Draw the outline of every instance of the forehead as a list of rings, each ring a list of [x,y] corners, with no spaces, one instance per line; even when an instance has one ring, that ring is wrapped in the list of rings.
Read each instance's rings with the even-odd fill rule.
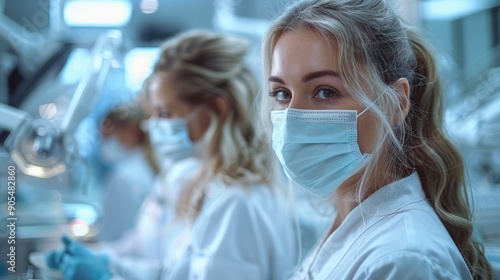
[[[152,75],[148,84],[148,90],[151,91],[159,91],[165,89],[167,89],[169,92],[174,90],[175,88],[171,78],[167,73],[156,73]]]
[[[155,74],[152,76],[148,86],[149,95],[150,97],[151,105],[155,106],[162,105],[170,105],[171,103],[175,103],[179,102],[176,86],[172,79],[169,75],[161,73],[162,74]]]
[[[300,29],[283,33],[277,41],[272,53],[271,75],[282,73],[299,72],[310,72],[320,70],[337,70],[338,60],[338,55],[337,44],[332,40],[328,40],[317,32],[311,30],[306,28],[300,28]]]
[[[169,74],[159,73],[153,75],[149,84],[149,90],[150,102],[153,109],[159,111],[167,110],[171,115],[176,117],[183,116],[187,114],[193,109],[193,105],[182,99],[180,95],[182,93],[179,89],[178,85],[175,81],[176,78]]]

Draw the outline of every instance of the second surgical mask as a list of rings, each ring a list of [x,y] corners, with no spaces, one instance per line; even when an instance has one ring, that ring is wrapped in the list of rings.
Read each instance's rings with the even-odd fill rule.
[[[149,128],[150,140],[156,153],[160,156],[161,160],[179,160],[191,156],[194,150],[194,146],[189,136],[189,131],[186,119],[169,119],[152,117],[149,121]]]

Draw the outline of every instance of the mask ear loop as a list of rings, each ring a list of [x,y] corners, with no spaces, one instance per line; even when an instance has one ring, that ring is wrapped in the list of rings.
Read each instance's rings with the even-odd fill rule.
[[[370,109],[370,106],[367,106],[361,113],[357,114],[356,118],[358,118],[363,114]],[[380,97],[379,95],[373,102],[374,103],[376,103]]]
[[[361,113],[357,114],[356,118],[358,118],[367,111],[370,107],[366,107]]]
[[[191,122],[195,117],[196,115],[200,110],[200,108],[196,108],[187,115],[183,118],[186,123],[187,124]]]

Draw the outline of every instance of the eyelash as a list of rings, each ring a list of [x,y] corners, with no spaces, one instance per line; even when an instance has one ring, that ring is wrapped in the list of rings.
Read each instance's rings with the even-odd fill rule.
[[[335,89],[330,87],[326,87],[322,86],[322,87],[317,88],[313,97],[319,101],[317,102],[325,103],[329,103],[333,102],[341,96],[339,91]],[[334,95],[333,97],[325,99],[318,98],[316,97],[318,94],[320,90],[325,90],[332,91]]]
[[[274,90],[270,92],[269,91],[269,96],[273,98],[274,100],[280,104],[285,104],[289,101],[285,100],[279,100],[277,99],[279,91],[288,92],[286,93],[290,94],[288,91],[282,88],[279,88]]]
[[[335,89],[330,87],[321,86],[316,89],[315,89],[313,98],[315,98],[318,102],[325,103],[330,103],[342,96],[341,95],[339,91]],[[288,103],[288,99],[286,100],[278,100],[277,97],[279,92],[281,91],[286,92],[290,94],[288,91],[282,88],[279,88],[269,92],[269,96],[275,99],[275,101],[281,104],[285,104]],[[316,97],[321,90],[326,90],[334,92],[334,96],[330,98],[324,99],[318,98]]]
[[[159,112],[158,115],[159,118],[164,118],[168,119],[171,118],[171,113],[167,112]]]

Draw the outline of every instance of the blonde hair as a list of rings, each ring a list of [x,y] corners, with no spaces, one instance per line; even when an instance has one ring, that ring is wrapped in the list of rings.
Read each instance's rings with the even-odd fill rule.
[[[208,111],[211,117],[211,123],[201,142],[203,149],[206,153],[202,159],[202,169],[193,183],[188,185],[178,208],[182,214],[187,214],[192,217],[196,217],[202,206],[207,186],[214,177],[221,179],[225,184],[240,185],[246,185],[254,183],[268,183],[271,179],[269,164],[269,148],[264,143],[255,125],[258,116],[252,115],[258,90],[258,84],[255,78],[243,60],[247,50],[247,41],[242,38],[205,31],[191,31],[175,37],[165,42],[161,47],[161,55],[154,68],[153,75],[168,73],[176,88],[180,89],[177,93],[180,99],[196,108],[198,107]],[[216,100],[222,98],[228,106],[224,117],[219,113],[220,109],[217,105]]]
[[[493,279],[494,273],[484,254],[482,246],[473,238],[470,208],[467,198],[464,163],[458,151],[445,136],[442,129],[443,107],[443,94],[433,54],[417,30],[403,22],[384,0],[308,0],[296,3],[274,22],[266,34],[263,43],[263,56],[265,81],[270,75],[273,48],[284,33],[305,28],[322,36],[326,42],[337,45],[338,51],[338,67],[344,87],[359,103],[370,109],[377,121],[375,143],[370,160],[358,174],[352,175],[359,178],[358,185],[358,203],[368,192],[368,182],[391,182],[417,171],[427,198],[443,223],[465,260],[474,279]],[[400,78],[406,78],[410,85],[410,109],[407,116],[401,106],[404,94],[393,86]],[[271,98],[262,98],[262,116],[265,120],[265,125],[269,126],[269,113],[273,102]]]

